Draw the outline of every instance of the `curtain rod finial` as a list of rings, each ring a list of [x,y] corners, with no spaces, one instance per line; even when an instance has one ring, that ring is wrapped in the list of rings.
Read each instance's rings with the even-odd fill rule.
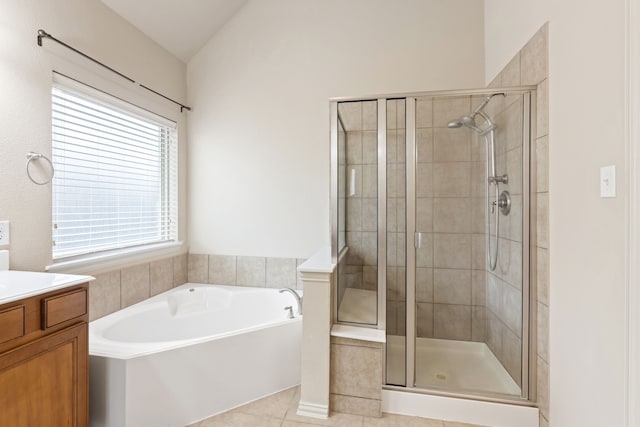
[[[50,35],[45,31],[41,29],[39,29],[37,35],[37,42],[38,46],[42,46],[42,38],[45,37],[50,37]]]

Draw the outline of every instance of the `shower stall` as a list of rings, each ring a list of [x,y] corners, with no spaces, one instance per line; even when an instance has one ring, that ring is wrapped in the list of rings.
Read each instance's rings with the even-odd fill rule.
[[[530,147],[535,87],[421,93],[362,98],[342,98],[331,100],[331,151],[332,257],[337,265],[334,323],[386,330],[386,342],[384,384],[385,388],[528,404],[535,391],[534,337],[530,264]]]

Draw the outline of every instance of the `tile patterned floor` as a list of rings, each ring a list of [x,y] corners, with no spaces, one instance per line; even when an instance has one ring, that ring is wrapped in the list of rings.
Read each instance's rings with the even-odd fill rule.
[[[299,427],[322,426],[357,427],[482,427],[468,424],[384,413],[382,418],[375,418],[336,413],[332,413],[328,420],[320,420],[296,415],[297,404],[299,399],[299,387],[294,387],[283,391],[197,423],[187,427]]]

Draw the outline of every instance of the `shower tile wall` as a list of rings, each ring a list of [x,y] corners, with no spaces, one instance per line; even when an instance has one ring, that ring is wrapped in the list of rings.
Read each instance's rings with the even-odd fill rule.
[[[504,98],[495,97],[487,107],[487,111],[494,119],[497,126],[495,138],[496,156],[496,175],[508,174],[509,182],[500,186],[500,191],[507,190],[511,195],[511,210],[508,216],[500,214],[500,229],[498,242],[499,254],[495,271],[487,269],[486,288],[487,344],[517,384],[521,386],[522,360],[522,201],[522,120],[523,108],[522,97],[518,95]],[[490,225],[491,233],[490,242],[494,243],[495,226],[492,220]],[[489,198],[492,202],[496,199],[492,193]]]
[[[548,197],[549,193],[548,180],[548,149],[549,145],[548,114],[548,24],[544,24],[536,33],[495,78],[489,87],[505,87],[523,85],[537,85],[536,114],[536,123],[532,124],[535,138],[532,144],[531,203],[533,232],[531,238],[530,247],[532,254],[533,282],[531,289],[537,290],[537,294],[532,295],[536,302],[535,307],[537,322],[537,352],[536,359],[531,362],[536,364],[537,378],[537,396],[532,397],[537,401],[540,412],[540,426],[549,426],[549,368],[548,346],[549,324],[549,258]]]
[[[338,108],[346,133],[346,181],[346,209],[345,213],[346,243],[349,248],[340,276],[341,282],[340,297],[346,288],[377,290],[377,129],[377,108],[376,101],[340,103]]]
[[[405,335],[406,327],[406,204],[406,144],[405,139],[406,117],[405,100],[388,100],[387,105],[387,179],[386,187],[387,193],[387,278],[387,334],[396,335]]]
[[[485,341],[485,248],[484,190],[482,184],[485,180],[485,155],[483,143],[467,128],[449,129],[446,123],[469,113],[477,101],[468,96],[460,97],[434,98],[426,97],[416,99],[416,144],[417,148],[416,181],[416,231],[423,232],[422,245],[416,252],[416,269],[417,335],[421,337],[433,337],[443,339]]]

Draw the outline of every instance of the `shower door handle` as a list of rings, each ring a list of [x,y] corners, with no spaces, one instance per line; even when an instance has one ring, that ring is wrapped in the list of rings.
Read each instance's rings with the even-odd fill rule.
[[[422,232],[415,232],[414,235],[414,242],[415,246],[417,249],[421,248],[422,244]]]

